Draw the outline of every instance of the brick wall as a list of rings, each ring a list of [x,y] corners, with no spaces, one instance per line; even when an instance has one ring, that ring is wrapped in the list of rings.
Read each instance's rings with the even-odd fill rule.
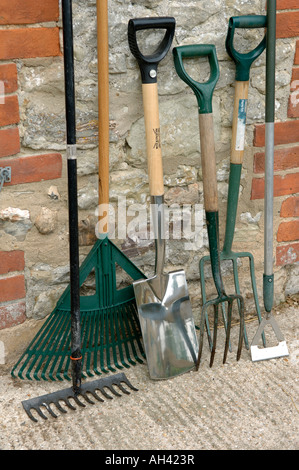
[[[16,185],[60,178],[62,169],[62,158],[60,153],[47,153],[39,155],[20,155],[21,145],[18,125],[20,121],[18,93],[18,80],[16,59],[57,56],[61,55],[59,40],[59,28],[46,26],[46,23],[57,23],[59,16],[59,0],[1,0],[0,26],[5,25],[5,29],[0,29],[0,79],[4,93],[1,100],[0,109],[0,167],[10,166],[12,170],[12,181],[3,185]],[[0,251],[0,330],[23,322],[26,318],[26,309],[25,298],[26,294],[24,270],[25,266],[25,257],[23,251]]]
[[[276,266],[282,266],[292,264],[299,261],[299,170],[299,68],[299,41],[297,39],[290,86],[290,93],[286,121],[275,123],[274,179],[274,197],[281,199],[280,220],[276,238]],[[291,38],[299,36],[299,0],[277,0],[277,42],[281,38]],[[257,151],[254,156],[254,177],[252,181],[251,199],[262,199],[264,195],[264,173],[265,155],[264,151]],[[255,126],[253,146],[258,147],[265,147],[265,126],[260,124]]]

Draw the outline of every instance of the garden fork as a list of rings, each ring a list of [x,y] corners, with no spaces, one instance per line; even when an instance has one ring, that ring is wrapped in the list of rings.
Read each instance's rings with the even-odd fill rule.
[[[222,363],[226,362],[230,339],[232,313],[234,300],[239,303],[240,329],[237,356],[237,360],[240,360],[244,333],[244,299],[240,294],[226,295],[222,279],[220,263],[219,238],[219,218],[217,184],[212,102],[213,92],[219,77],[219,70],[215,45],[192,45],[177,47],[173,49],[175,67],[180,78],[188,84],[194,92],[198,101],[199,113],[200,143],[203,181],[204,203],[208,235],[210,256],[213,278],[218,296],[210,301],[203,300],[203,305],[201,314],[200,325],[199,352],[196,366],[197,370],[201,360],[204,332],[204,324],[208,325],[208,308],[213,305],[214,311],[214,327],[212,349],[210,359],[210,367],[212,367],[216,350],[219,305],[228,302],[225,348]],[[200,83],[194,80],[187,74],[183,64],[183,58],[208,57],[210,66],[210,79],[204,83]]]

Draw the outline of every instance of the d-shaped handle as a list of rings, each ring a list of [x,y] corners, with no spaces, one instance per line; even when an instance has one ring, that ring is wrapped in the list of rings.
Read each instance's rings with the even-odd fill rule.
[[[264,50],[266,46],[266,33],[262,40],[255,49],[247,53],[241,53],[235,50],[233,43],[235,30],[237,28],[244,29],[265,28],[267,25],[267,18],[263,15],[245,15],[243,16],[231,17],[229,21],[228,30],[226,41],[226,49],[228,54],[234,61],[236,65],[236,81],[248,81],[250,68],[252,64],[260,55]]]
[[[128,25],[128,39],[130,50],[137,60],[140,68],[141,73],[142,83],[157,83],[157,68],[160,61],[165,57],[171,46],[175,29],[175,19],[172,17],[163,17],[155,18],[149,17],[151,18],[144,18],[130,19]],[[165,29],[166,31],[162,40],[153,54],[149,55],[143,55],[140,50],[137,41],[136,32],[142,30],[147,30],[149,29]]]
[[[175,47],[173,50],[174,62],[176,70],[180,78],[188,84],[194,92],[198,102],[199,110],[199,114],[212,113],[212,102],[213,92],[219,77],[219,69],[215,45],[205,44],[203,45],[191,45]],[[207,82],[200,83],[191,78],[186,71],[183,64],[183,59],[190,58],[195,58],[197,57],[208,57],[210,66],[210,76]]]

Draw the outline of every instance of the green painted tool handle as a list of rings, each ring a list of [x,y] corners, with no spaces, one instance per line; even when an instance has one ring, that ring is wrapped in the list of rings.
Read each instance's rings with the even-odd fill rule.
[[[199,110],[199,114],[205,114],[212,113],[212,99],[214,90],[219,77],[219,69],[215,46],[209,44],[205,45],[191,45],[175,47],[173,50],[174,62],[176,70],[180,78],[191,87],[195,94],[198,102]],[[184,59],[191,58],[199,58],[202,57],[208,57],[210,66],[210,76],[207,82],[201,83],[196,81],[189,76],[186,71],[183,62]]]
[[[235,164],[231,163],[230,166],[229,181],[229,185],[227,203],[226,223],[224,244],[223,247],[223,254],[229,256],[231,253],[234,236],[238,203],[238,199],[239,193],[240,183],[242,168],[242,164]]]
[[[266,35],[257,46],[256,48],[249,52],[243,53],[238,52],[234,47],[234,35],[236,27],[244,29],[251,28],[266,28],[267,23],[267,19],[265,15],[245,15],[243,16],[231,17],[229,21],[228,30],[226,40],[226,49],[229,55],[234,61],[236,65],[236,81],[245,81],[249,80],[249,72],[252,64],[260,55],[264,50],[266,46]]]

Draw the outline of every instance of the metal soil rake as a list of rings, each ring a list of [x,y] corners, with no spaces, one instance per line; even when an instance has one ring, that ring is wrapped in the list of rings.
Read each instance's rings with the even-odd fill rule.
[[[230,338],[233,303],[235,301],[239,303],[240,327],[239,341],[237,355],[237,360],[240,358],[242,346],[244,329],[244,302],[242,296],[237,294],[231,295],[227,295],[225,291],[222,279],[220,263],[219,240],[219,221],[215,150],[212,107],[212,100],[213,92],[219,77],[219,70],[215,46],[211,45],[191,45],[178,47],[173,49],[176,70],[181,79],[187,83],[195,93],[199,108],[199,116],[200,138],[202,170],[203,178],[204,202],[209,243],[210,257],[213,277],[217,293],[217,297],[211,300],[204,302],[201,314],[200,327],[200,332],[199,353],[197,361],[197,369],[199,366],[202,353],[204,330],[204,325],[208,318],[207,314],[209,306],[213,306],[214,312],[214,321],[213,344],[210,360],[210,366],[212,366],[215,354],[216,348],[218,317],[219,306],[224,303],[228,303],[228,314],[226,338],[223,360],[223,364],[226,360]],[[210,65],[210,77],[206,83],[199,83],[194,80],[187,74],[183,62],[184,58],[208,57]]]
[[[72,0],[62,0],[62,6],[65,84],[66,122],[67,134],[67,163],[68,185],[68,205],[70,237],[69,241],[70,261],[70,286],[71,308],[69,315],[71,319],[71,340],[69,356],[72,366],[72,387],[68,388],[27,400],[22,402],[23,407],[30,419],[37,422],[32,410],[36,411],[40,417],[47,419],[47,415],[43,411],[47,411],[54,419],[58,416],[53,410],[54,404],[60,412],[65,413],[64,405],[71,409],[76,410],[74,404],[85,407],[85,402],[93,405],[96,401],[104,401],[102,397],[113,398],[106,392],[107,388],[116,395],[121,396],[112,386],[117,385],[119,389],[125,393],[130,393],[121,383],[126,383],[131,390],[136,390],[126,378],[124,374],[117,374],[112,377],[106,377],[81,384],[83,359],[81,339],[79,276],[79,254],[77,184],[76,130],[74,72],[72,14]]]
[[[84,377],[120,369],[143,361],[144,354],[133,286],[131,285],[121,289],[117,289],[117,269],[121,268],[134,280],[145,278],[144,274],[108,239],[108,231],[102,234],[80,267],[79,278],[79,286],[83,285],[87,277],[92,274],[95,280],[95,294],[86,296],[80,295],[82,360],[82,373]],[[71,380],[70,370],[71,364],[70,356],[71,340],[71,289],[68,285],[53,311],[12,370],[12,375],[21,379],[48,380]],[[97,1],[99,84],[99,204],[108,204],[109,194],[109,91],[108,66],[108,23],[107,0]],[[74,118],[74,110],[68,109],[67,114],[70,121]],[[74,233],[72,228],[70,234]]]

